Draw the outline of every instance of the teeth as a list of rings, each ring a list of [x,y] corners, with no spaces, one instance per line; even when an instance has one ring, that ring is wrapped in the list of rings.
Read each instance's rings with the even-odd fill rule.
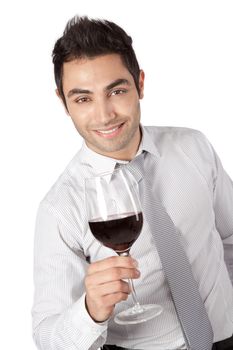
[[[115,131],[120,127],[118,126],[110,130],[98,130],[98,132],[105,134],[109,134],[114,132]]]

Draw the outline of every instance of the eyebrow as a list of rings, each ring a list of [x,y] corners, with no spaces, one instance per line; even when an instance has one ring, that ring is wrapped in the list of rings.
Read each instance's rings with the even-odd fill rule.
[[[115,87],[119,85],[126,85],[130,86],[132,84],[126,79],[121,78],[114,81],[108,85],[103,89],[106,91],[108,91]],[[93,92],[89,90],[85,89],[77,88],[73,88],[68,92],[67,97],[69,98],[76,94],[93,94]]]
[[[119,85],[126,85],[130,86],[131,85],[129,81],[126,79],[118,79],[114,81],[105,87],[104,91],[105,89],[105,91],[110,90],[115,87]]]

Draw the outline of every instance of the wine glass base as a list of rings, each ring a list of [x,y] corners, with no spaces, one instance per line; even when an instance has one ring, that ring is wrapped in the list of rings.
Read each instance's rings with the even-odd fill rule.
[[[139,306],[137,305],[133,307],[121,312],[114,317],[114,321],[118,324],[135,324],[145,322],[157,316],[161,313],[163,309],[160,305],[153,304],[150,304],[146,305],[141,305]]]

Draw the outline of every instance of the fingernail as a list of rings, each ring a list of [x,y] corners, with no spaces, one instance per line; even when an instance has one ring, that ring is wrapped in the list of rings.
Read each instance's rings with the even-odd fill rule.
[[[138,270],[136,270],[136,276],[139,277],[140,275],[140,271]]]
[[[133,265],[136,267],[138,267],[138,262],[135,260],[133,260]]]

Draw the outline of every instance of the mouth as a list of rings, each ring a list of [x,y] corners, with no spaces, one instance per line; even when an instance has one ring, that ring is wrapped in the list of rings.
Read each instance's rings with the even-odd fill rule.
[[[122,123],[118,125],[110,128],[106,129],[95,130],[95,134],[96,133],[100,136],[104,138],[112,138],[116,136],[120,133],[122,128],[125,123]]]

